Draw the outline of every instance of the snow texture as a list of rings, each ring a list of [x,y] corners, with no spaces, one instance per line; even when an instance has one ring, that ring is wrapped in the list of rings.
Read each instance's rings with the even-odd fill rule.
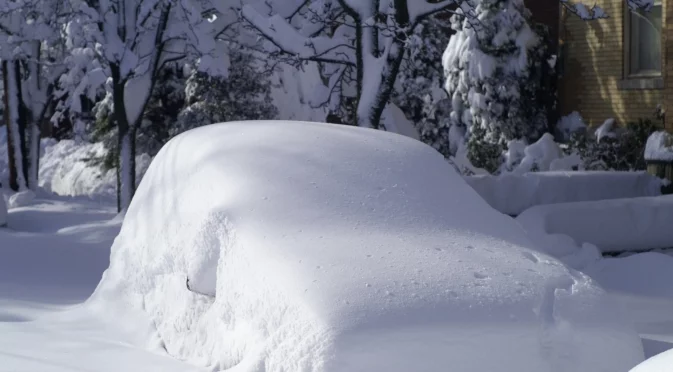
[[[673,136],[665,131],[659,131],[651,134],[648,138],[645,149],[645,159],[648,161],[660,161],[673,162]]]
[[[528,231],[543,231],[547,234],[561,234],[570,236],[578,243],[590,243],[596,246],[603,252],[619,252],[669,248],[673,248],[673,231],[670,227],[670,222],[673,218],[673,196],[665,196],[569,203],[536,206],[527,210],[517,217],[517,221]]]
[[[10,210],[8,228],[0,228],[0,331],[0,370],[15,372],[80,372],[85,371],[108,372],[206,372],[201,369],[176,360],[163,353],[148,352],[144,344],[138,344],[140,336],[151,330],[151,326],[144,323],[144,319],[125,316],[121,322],[119,317],[102,317],[97,309],[80,305],[93,293],[102,273],[109,266],[110,247],[121,226],[121,218],[115,218],[116,209],[113,203],[102,203],[52,196],[45,200],[38,197],[32,205]]]
[[[388,371],[436,371],[455,365],[459,371],[626,371],[643,359],[642,345],[629,325],[625,324],[609,298],[586,277],[535,250],[515,221],[495,212],[470,189],[437,152],[415,140],[385,132],[337,125],[283,122],[249,122],[212,125],[192,130],[172,139],[155,158],[140,185],[112,248],[111,262],[89,304],[108,311],[117,320],[128,310],[144,310],[153,322],[166,350],[177,358],[211,368],[244,371]],[[450,190],[449,198],[437,198]]]
[[[519,174],[503,174],[498,176],[482,175],[465,177],[467,183],[495,209],[505,214],[516,216],[532,206],[559,203],[656,196],[661,194],[662,180],[644,172],[590,172],[575,171],[571,172],[538,172]]]
[[[673,366],[673,350],[670,350],[663,353],[656,355],[642,363],[629,371],[631,372],[667,372],[671,370],[671,366]]]
[[[116,198],[116,175],[114,170],[104,171],[101,165],[94,161],[103,157],[107,151],[102,143],[92,143],[70,140],[55,141],[54,139],[42,139],[42,145],[39,174],[39,186],[48,192],[66,196],[86,196],[92,198]],[[0,182],[5,188],[8,183],[6,133],[3,127],[0,131]],[[136,155],[136,181],[139,182],[151,162],[151,157],[146,154]]]
[[[104,171],[101,165],[93,160],[103,158],[107,151],[102,143],[81,143],[71,140],[63,140],[58,142],[52,141],[45,147],[40,164],[40,172],[39,176],[40,186],[47,191],[60,195],[71,196],[85,196],[95,198],[116,198],[116,175],[114,170]],[[138,182],[148,167],[151,159],[146,153],[136,156],[136,178]]]
[[[506,155],[507,163],[512,164],[516,159],[521,158],[519,165],[513,169],[513,173],[517,174],[521,174],[533,171],[568,171],[573,170],[573,167],[578,167],[582,160],[577,156],[566,156],[551,134],[545,133],[538,141],[523,148],[523,154],[513,155],[517,152],[521,152],[522,146],[521,141],[510,141],[510,146]]]
[[[597,128],[595,132],[595,136],[598,142],[600,142],[605,138],[615,138],[617,134],[613,131],[615,122],[614,118],[608,118],[603,124]]]
[[[585,131],[587,127],[583,119],[580,114],[576,110],[570,114],[566,116],[561,117],[557,124],[557,133],[562,141],[566,141],[570,140],[572,134],[578,132]]]
[[[419,140],[419,134],[413,123],[407,119],[402,110],[397,106],[393,104],[388,104],[385,109],[382,115],[382,123],[384,126],[386,131],[403,135],[414,139]]]
[[[17,208],[29,205],[32,203],[36,196],[35,192],[31,190],[25,190],[14,194],[10,196],[7,207],[10,209]]]

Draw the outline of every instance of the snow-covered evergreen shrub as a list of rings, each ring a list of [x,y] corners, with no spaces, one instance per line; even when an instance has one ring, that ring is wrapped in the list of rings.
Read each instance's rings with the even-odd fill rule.
[[[629,123],[623,128],[619,128],[608,132],[604,130],[593,133],[587,132],[577,132],[572,135],[565,152],[579,154],[582,159],[584,170],[612,170],[625,171],[646,169],[645,154],[645,148],[648,137],[657,130],[657,125],[649,119],[642,119],[637,122]]]
[[[525,7],[522,0],[466,0],[459,11],[467,16],[454,15],[452,25],[457,34],[452,36],[443,58],[446,81],[445,87],[452,100],[452,111],[449,125],[460,127],[465,134],[469,158],[475,166],[496,172],[501,161],[501,157],[509,141],[522,139],[532,144],[548,130],[548,110],[552,109],[555,102],[554,89],[547,84],[550,80],[547,76],[554,73],[551,55],[543,36],[535,32],[543,29],[532,25],[531,14]]]
[[[234,52],[230,57],[231,63],[230,72],[228,78],[212,77],[206,74],[194,71],[187,81],[186,90],[186,105],[179,115],[176,124],[170,128],[170,135],[173,136],[193,128],[214,123],[229,121],[275,119],[278,111],[271,101],[271,85],[269,77],[255,68],[255,61],[252,55],[242,52]]]
[[[138,131],[136,141],[139,153],[146,153],[153,156],[157,154],[160,149],[170,138],[171,129],[175,126],[179,115],[185,104],[185,87],[187,82],[187,78],[184,65],[175,64],[160,71],[160,76],[150,98],[148,104]]]
[[[169,130],[174,127],[185,101],[184,95],[186,79],[183,72],[184,66],[176,63],[167,65],[160,71],[141,122],[137,129],[136,142],[136,150],[138,154],[156,155],[161,147],[170,139]],[[107,150],[103,158],[93,157],[89,160],[93,163],[101,165],[105,171],[117,167],[118,142],[117,127],[114,123],[110,104],[104,100],[97,104],[94,110],[96,114],[96,119],[89,129],[91,140],[95,142],[102,142]]]
[[[449,127],[447,119],[450,112],[450,102],[446,93],[442,87],[444,79],[442,64],[442,54],[447,45],[452,32],[450,23],[447,18],[435,15],[421,22],[408,37],[408,48],[397,81],[396,88],[391,101],[402,109],[406,117],[416,126],[421,141],[431,146],[448,158],[452,155],[449,137]]]

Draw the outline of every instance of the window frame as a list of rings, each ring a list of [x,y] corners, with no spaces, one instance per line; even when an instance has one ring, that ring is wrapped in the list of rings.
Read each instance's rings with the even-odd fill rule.
[[[624,79],[654,79],[663,77],[663,69],[665,68],[664,59],[664,33],[665,21],[664,17],[665,13],[664,5],[662,0],[655,0],[654,3],[662,8],[661,17],[662,28],[660,38],[660,69],[657,71],[644,71],[633,73],[631,71],[631,59],[632,55],[631,40],[631,27],[632,11],[624,1],[624,11],[623,22],[624,20],[623,35],[624,42],[623,65],[623,75]],[[659,84],[655,87],[651,87],[650,84],[644,84],[648,86],[642,89],[657,89]]]

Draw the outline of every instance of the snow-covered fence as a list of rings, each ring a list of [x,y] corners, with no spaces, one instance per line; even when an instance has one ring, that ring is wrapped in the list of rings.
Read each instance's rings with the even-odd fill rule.
[[[579,172],[535,172],[520,174],[505,174],[497,176],[485,175],[465,177],[467,183],[485,199],[490,206],[504,214],[515,216],[534,206],[561,203],[656,196],[661,194],[662,180],[645,172],[609,172],[605,171]]]
[[[604,253],[634,251],[669,248],[673,247],[673,230],[670,225],[673,220],[673,194],[664,196],[608,200],[536,206],[527,210],[517,217],[517,222],[531,235],[537,236],[541,234],[550,236],[560,234],[570,236],[577,244],[590,243],[598,247]]]

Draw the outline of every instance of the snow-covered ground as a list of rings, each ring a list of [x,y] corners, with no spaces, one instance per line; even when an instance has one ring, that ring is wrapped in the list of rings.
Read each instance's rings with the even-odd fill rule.
[[[115,218],[114,206],[96,204],[89,201],[52,197],[48,199],[36,199],[31,205],[11,210],[8,217],[8,228],[0,228],[0,371],[14,372],[137,371],[199,371],[199,369],[158,353],[148,352],[144,346],[137,343],[137,336],[119,326],[124,320],[101,317],[99,310],[82,304],[92,293],[109,263],[110,246],[119,229],[121,220]]]

